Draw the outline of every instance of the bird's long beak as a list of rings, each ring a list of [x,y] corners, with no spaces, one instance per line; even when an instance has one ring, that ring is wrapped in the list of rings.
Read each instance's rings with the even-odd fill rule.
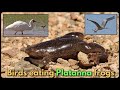
[[[33,22],[40,23],[40,22],[33,20]]]
[[[33,22],[38,22],[34,20],[33,20]]]

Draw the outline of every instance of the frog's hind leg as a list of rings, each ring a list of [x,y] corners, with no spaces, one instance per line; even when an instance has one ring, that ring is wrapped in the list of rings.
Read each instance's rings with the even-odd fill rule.
[[[48,56],[45,57],[41,59],[42,58],[38,59],[33,58],[29,57],[26,57],[24,60],[31,62],[30,63],[40,67],[44,67],[45,66],[51,61],[50,57],[46,57]]]

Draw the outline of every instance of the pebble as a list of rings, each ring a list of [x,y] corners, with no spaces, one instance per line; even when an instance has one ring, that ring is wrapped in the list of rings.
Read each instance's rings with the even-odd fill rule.
[[[79,62],[77,60],[69,59],[68,61],[72,67],[73,66],[75,65]]]
[[[109,39],[105,40],[105,41],[102,45],[104,48],[110,50],[112,48],[113,42],[110,40]]]
[[[57,62],[65,66],[68,66],[69,68],[70,64],[68,61],[61,58],[59,58],[58,57]]]
[[[71,19],[75,20],[78,19],[79,15],[79,13],[71,13],[70,16],[71,14]]]
[[[71,68],[77,70],[75,69],[79,69],[79,66],[78,65],[75,65],[71,66]]]
[[[119,72],[118,65],[116,64],[112,64],[111,66],[110,64],[110,69],[115,72],[118,73]]]
[[[114,43],[119,42],[119,37],[115,37],[113,41]]]
[[[18,51],[18,49],[16,48],[11,48],[13,49],[3,50],[2,53],[9,55],[11,57],[13,57],[17,55]]]
[[[11,47],[9,45],[8,47],[3,48],[2,47],[1,52],[3,52],[7,50],[11,49]]]
[[[50,21],[49,25],[54,26],[52,25],[56,25],[58,22],[56,18],[55,17],[51,17],[50,19],[49,17],[49,23]]]
[[[79,52],[78,55],[78,61],[79,59],[82,63],[86,64],[89,64],[89,62],[87,54],[83,53],[84,52]]]

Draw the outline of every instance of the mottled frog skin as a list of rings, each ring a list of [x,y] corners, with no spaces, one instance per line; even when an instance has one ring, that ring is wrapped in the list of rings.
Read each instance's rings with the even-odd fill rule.
[[[46,65],[51,61],[55,61],[59,58],[61,58],[66,59],[66,60],[71,58],[72,59],[77,59],[77,55],[80,51],[87,54],[92,53],[99,53],[99,59],[95,60],[95,64],[99,64],[99,62],[103,60],[107,61],[107,54],[105,53],[105,49],[101,46],[95,43],[88,43],[84,41],[83,42],[84,35],[82,33],[78,32],[71,32],[73,33],[69,33],[61,37],[59,37],[55,39],[48,41],[40,43],[27,47],[25,51],[29,56],[30,57],[26,57],[25,60],[27,60],[33,64],[38,65],[36,66],[40,65],[42,67]],[[79,63],[82,69],[82,67],[84,68],[88,68],[93,66],[93,64],[82,64],[81,62]]]

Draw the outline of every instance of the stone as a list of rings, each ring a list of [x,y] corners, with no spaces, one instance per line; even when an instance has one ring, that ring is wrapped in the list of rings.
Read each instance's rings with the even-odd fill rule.
[[[107,39],[106,39],[102,45],[104,48],[110,50],[113,44],[113,42],[111,40]]]
[[[68,61],[72,67],[73,66],[75,65],[79,62],[77,60],[69,59]]]
[[[84,52],[79,52],[78,55],[78,61],[79,59],[82,63],[86,64],[89,64],[89,62],[87,54],[83,53]]]
[[[71,66],[71,68],[77,70],[75,69],[79,69],[79,66],[78,65],[75,65]]]
[[[57,62],[65,66],[68,66],[69,68],[70,65],[68,61],[61,58],[59,58],[58,57]]]
[[[117,37],[115,37],[113,41],[114,43],[119,42],[119,36]]]
[[[11,57],[13,57],[17,55],[19,50],[16,48],[11,48],[13,49],[3,50],[2,52],[3,54],[8,55]]]
[[[112,64],[111,66],[110,64],[110,69],[115,72],[118,73],[119,71],[117,64]]]

